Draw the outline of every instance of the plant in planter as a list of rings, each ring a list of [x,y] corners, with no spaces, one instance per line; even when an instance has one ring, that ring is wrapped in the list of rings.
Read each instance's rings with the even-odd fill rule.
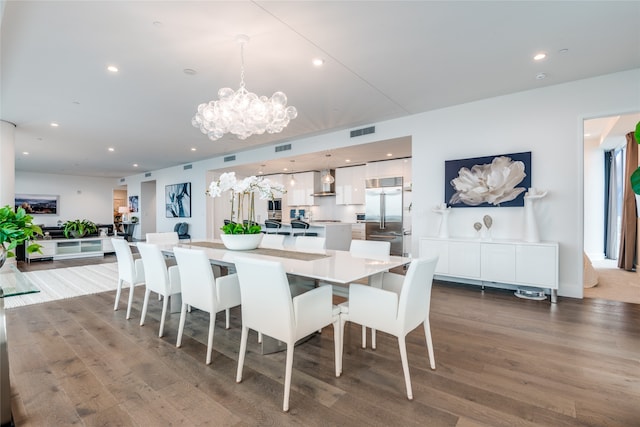
[[[261,226],[255,221],[255,210],[254,203],[256,193],[263,200],[269,199],[274,200],[275,196],[284,194],[286,191],[282,185],[272,182],[267,178],[252,176],[239,180],[236,179],[234,171],[227,173],[223,173],[217,181],[212,181],[206,194],[212,197],[220,197],[222,193],[227,191],[230,193],[231,209],[231,216],[232,222],[223,226],[221,229],[225,235],[234,234],[259,234],[261,231]],[[237,207],[237,212],[234,212],[234,207]]]
[[[85,236],[88,234],[97,232],[97,226],[94,222],[87,220],[75,219],[77,220],[68,221],[63,224],[63,232],[66,238],[80,238]]]
[[[638,167],[633,173],[630,178],[631,187],[636,195],[640,195],[640,167]],[[640,122],[636,123],[636,128],[634,134],[637,143],[640,144]],[[638,199],[638,197],[635,198]]]
[[[42,231],[40,227],[32,223],[33,217],[27,214],[23,208],[18,208],[16,211],[8,205],[0,209],[0,267],[4,264],[5,257],[15,257],[14,249],[20,244],[32,239],[38,235],[42,235]],[[41,244],[33,243],[26,247],[27,253],[40,252]]]

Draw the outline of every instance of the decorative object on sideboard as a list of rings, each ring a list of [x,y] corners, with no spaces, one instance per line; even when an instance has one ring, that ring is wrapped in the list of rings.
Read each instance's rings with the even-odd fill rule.
[[[441,204],[436,206],[433,211],[441,215],[441,220],[439,228],[438,237],[441,238],[449,238],[449,234],[448,217],[452,208],[448,207],[445,202]]]
[[[480,237],[480,235],[482,228],[482,224],[479,222],[475,222],[473,226],[477,233],[476,232],[477,237]]]
[[[10,205],[0,208],[0,268],[5,262],[7,257],[15,257],[14,249],[20,244],[24,242],[32,239],[38,235],[42,235],[42,231],[40,227],[32,223],[33,217],[27,213],[23,208],[17,208],[15,211]],[[27,253],[39,252],[41,245],[34,243],[26,247]]]
[[[89,234],[97,232],[97,225],[93,222],[89,220],[83,219],[78,219],[65,222],[63,226],[64,230],[63,232],[66,238],[81,238]]]
[[[535,219],[534,204],[535,201],[541,199],[547,195],[546,191],[543,192],[535,188],[531,187],[524,197],[525,203],[525,220],[524,241],[529,242],[536,243],[540,241],[536,218]]]
[[[218,91],[218,100],[200,104],[195,115],[192,120],[192,124],[213,141],[217,140],[227,133],[235,134],[239,139],[243,140],[254,134],[272,133],[280,133],[288,124],[291,120],[297,118],[297,111],[295,107],[287,105],[287,96],[281,91],[275,92],[271,98],[256,95],[245,88],[244,75],[244,45],[249,42],[249,37],[245,35],[239,35],[235,38],[240,45],[241,60],[240,87],[235,93],[231,88],[223,88]]]
[[[491,228],[493,224],[493,220],[491,216],[486,214],[483,218],[483,222],[486,228],[486,230],[483,237],[485,240],[491,240]]]
[[[445,161],[445,202],[452,207],[486,207],[509,206],[524,206],[523,194],[531,183],[531,152],[509,154]]]

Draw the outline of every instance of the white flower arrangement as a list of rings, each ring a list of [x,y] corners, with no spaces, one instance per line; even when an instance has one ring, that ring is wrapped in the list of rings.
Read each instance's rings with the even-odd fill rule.
[[[255,222],[255,210],[254,206],[255,194],[257,194],[261,200],[272,200],[277,196],[287,193],[283,185],[271,181],[267,178],[252,176],[239,180],[235,177],[235,172],[228,172],[220,175],[219,179],[211,182],[206,194],[211,197],[221,197],[224,192],[230,192],[231,210],[231,218],[233,221],[234,213],[234,206],[237,200],[238,211],[237,214],[238,221],[224,225],[221,229],[225,234],[255,234],[260,233],[261,227]],[[247,220],[246,225],[243,219],[245,211],[247,212]],[[247,200],[249,205],[247,210],[245,203]]]

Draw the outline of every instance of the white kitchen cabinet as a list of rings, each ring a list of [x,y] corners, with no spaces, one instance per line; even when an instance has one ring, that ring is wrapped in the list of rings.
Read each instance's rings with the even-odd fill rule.
[[[335,170],[335,181],[336,203],[338,205],[363,205],[365,202],[365,165],[358,166],[339,168]]]
[[[320,177],[320,173],[315,171],[309,172],[297,173],[293,174],[295,180],[295,184],[291,186],[291,182],[287,182],[287,202],[289,206],[310,206],[314,205],[314,198],[312,194],[319,192],[321,188]]]
[[[363,223],[356,223],[352,224],[352,237],[351,235],[352,240],[365,240],[366,236],[365,225],[367,224]]]
[[[420,238],[419,251],[420,257],[430,257],[438,255],[439,259],[435,273],[444,278],[456,278],[465,279],[466,283],[471,282],[483,285],[488,282],[546,288],[550,289],[551,297],[551,302],[555,303],[557,299],[558,279],[558,264],[559,247],[557,242],[544,242],[534,243],[507,240],[481,241],[474,239],[456,239]]]

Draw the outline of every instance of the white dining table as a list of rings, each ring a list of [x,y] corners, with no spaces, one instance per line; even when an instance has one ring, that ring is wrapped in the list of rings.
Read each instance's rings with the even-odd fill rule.
[[[287,247],[283,249],[260,249],[244,251],[231,250],[224,248],[221,241],[204,241],[178,244],[177,246],[192,249],[203,250],[212,264],[234,269],[236,261],[242,258],[261,259],[281,262],[287,274],[338,285],[345,286],[356,281],[378,275],[384,272],[410,263],[412,258],[393,256],[360,256],[356,253],[338,250],[325,250],[310,252],[303,252]],[[279,341],[263,335],[261,350],[262,354],[268,354],[286,350],[286,345]],[[159,245],[165,255],[172,256],[174,245]],[[176,305],[180,304],[179,295],[173,295],[172,300],[172,306]]]
[[[334,250],[326,250],[302,253],[291,248],[262,250],[234,251],[222,247],[218,248],[205,247],[202,245],[222,243],[217,241],[209,241],[205,242],[179,243],[179,247],[204,250],[212,264],[228,267],[233,267],[236,260],[243,258],[261,259],[281,262],[287,274],[298,276],[339,285],[346,285],[410,263],[412,258],[395,256],[383,256],[379,257],[363,256],[346,251]],[[307,254],[311,259],[297,259],[291,256],[297,254]],[[172,251],[172,247],[162,247],[163,251],[169,255]]]

